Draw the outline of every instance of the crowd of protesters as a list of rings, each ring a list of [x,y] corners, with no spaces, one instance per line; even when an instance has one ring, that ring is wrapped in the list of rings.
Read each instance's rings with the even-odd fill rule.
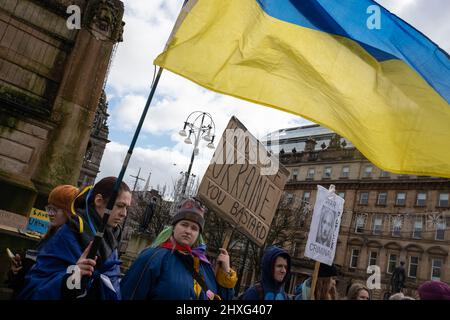
[[[117,177],[106,177],[93,186],[80,189],[69,185],[59,185],[50,192],[46,208],[50,221],[48,231],[34,248],[30,248],[23,257],[19,255],[12,256],[6,284],[13,290],[13,298],[23,300],[51,300],[74,299],[103,300],[233,300],[237,293],[234,289],[238,280],[236,272],[230,264],[230,257],[226,248],[220,248],[214,264],[207,255],[204,237],[206,207],[197,198],[189,198],[182,201],[170,224],[163,229],[150,246],[142,251],[123,276],[120,271],[119,245],[122,233],[122,223],[132,202],[132,195],[129,186],[122,181],[98,248],[93,257],[89,255],[94,238],[99,232],[108,202],[112,196]],[[320,264],[316,279],[308,278],[296,285],[293,294],[286,292],[287,281],[291,272],[291,257],[287,250],[276,246],[270,246],[265,249],[261,262],[260,274],[256,282],[241,293],[237,299],[248,300],[372,300],[372,291],[362,282],[349,283],[345,295],[339,296],[337,286],[340,275],[335,265]],[[450,288],[448,284],[438,281],[427,281],[418,287],[418,296],[413,298],[403,294],[404,269],[402,264],[394,272],[391,283],[393,291],[384,297],[390,300],[450,300]]]

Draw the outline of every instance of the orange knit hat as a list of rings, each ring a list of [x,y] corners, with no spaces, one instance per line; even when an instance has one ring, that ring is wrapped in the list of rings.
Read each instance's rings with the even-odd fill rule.
[[[70,215],[71,209],[71,205],[73,201],[76,197],[79,191],[79,189],[71,185],[59,185],[52,190],[49,195],[48,200],[48,204],[52,205],[64,210],[66,214]]]

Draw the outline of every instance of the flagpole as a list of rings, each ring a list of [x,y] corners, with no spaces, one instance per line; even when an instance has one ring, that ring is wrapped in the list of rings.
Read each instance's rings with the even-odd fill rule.
[[[111,211],[114,206],[122,181],[134,148],[141,129],[158,84],[163,70],[163,68],[159,67],[156,77],[151,88],[151,90],[141,117],[128,151],[123,163],[121,170],[114,186],[112,195],[109,200],[102,219],[102,224],[100,228],[96,233],[92,246],[87,256],[90,260],[94,258],[99,248]],[[181,11],[176,21],[166,44],[165,49],[168,46],[173,36],[188,13],[188,10],[183,10],[191,4],[191,2],[193,6],[196,1],[191,1],[185,0],[182,6]]]
[[[104,212],[102,220],[102,224],[99,229],[96,233],[92,246],[88,254],[88,259],[93,259],[96,255],[100,245],[111,211],[113,208],[126,170],[142,127],[146,117],[149,107],[151,103],[158,84],[163,70],[163,68],[159,67],[158,72],[152,87],[143,111],[139,122],[134,134],[133,139],[130,145],[126,156],[122,165],[122,167],[113,189],[113,192],[107,204],[107,207]]]

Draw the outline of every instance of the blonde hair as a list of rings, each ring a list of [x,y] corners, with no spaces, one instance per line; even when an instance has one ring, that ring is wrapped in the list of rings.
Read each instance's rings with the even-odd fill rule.
[[[361,283],[353,283],[350,287],[347,294],[347,299],[350,300],[356,300],[358,296],[360,291],[365,290],[369,295],[370,298],[370,292],[368,288],[364,285]]]
[[[406,296],[401,292],[394,294],[388,298],[390,299],[388,300],[415,300],[414,298],[407,296]]]
[[[315,289],[314,296],[315,300],[337,300],[338,298],[337,289],[336,291],[336,286],[332,284],[333,277],[319,277],[317,280],[316,288]]]

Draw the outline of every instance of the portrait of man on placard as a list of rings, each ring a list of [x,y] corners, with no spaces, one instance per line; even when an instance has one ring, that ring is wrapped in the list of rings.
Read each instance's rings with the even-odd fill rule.
[[[334,233],[335,223],[335,216],[336,212],[333,210],[325,206],[322,206],[318,228],[317,230],[316,241],[318,243],[331,248],[332,244],[332,238]]]

